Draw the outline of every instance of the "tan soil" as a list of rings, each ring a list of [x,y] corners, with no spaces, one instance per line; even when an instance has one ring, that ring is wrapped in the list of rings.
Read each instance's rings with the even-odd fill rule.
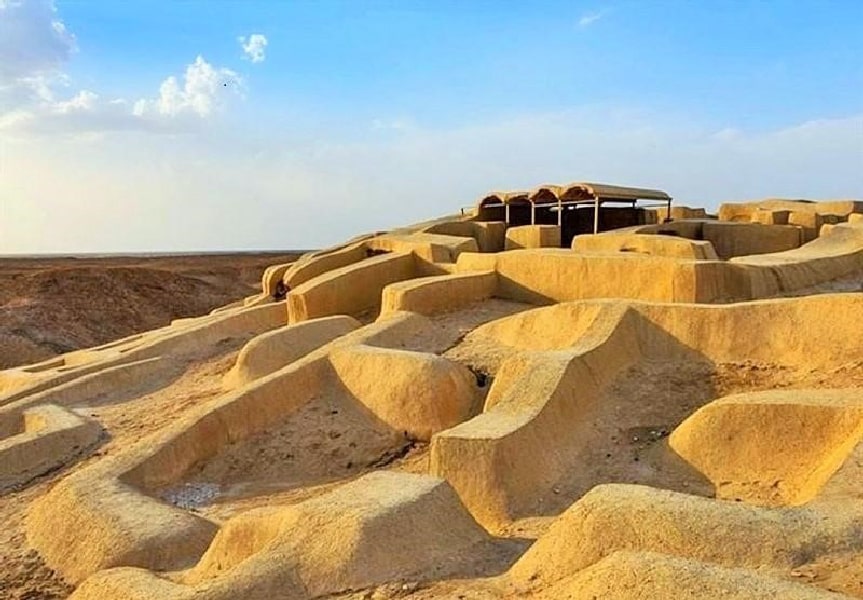
[[[460,343],[464,336],[483,324],[515,314],[519,312],[536,308],[537,306],[508,300],[498,299],[490,299],[485,301],[474,303],[458,311],[444,313],[430,317],[430,319],[439,333],[447,342],[449,347],[454,347]]]
[[[709,497],[715,496],[713,486],[668,448],[667,437],[679,424],[699,408],[716,399],[734,393],[775,389],[842,388],[863,387],[863,361],[848,364],[827,373],[777,364],[758,363],[747,361],[717,364],[691,362],[645,361],[627,370],[619,376],[592,413],[584,417],[590,428],[585,434],[588,440],[580,467],[554,489],[544,505],[535,507],[536,514],[549,515],[547,519],[532,518],[513,524],[513,532],[534,537],[542,533],[553,518],[596,485],[604,483],[632,483]]]
[[[409,448],[409,442],[379,422],[358,403],[343,392],[334,390],[322,397],[313,399],[284,421],[255,436],[231,445],[212,460],[197,467],[178,488],[214,485],[213,503],[201,508],[199,512],[220,521],[236,514],[233,499],[279,494],[282,501],[290,497],[283,493],[310,486],[321,492],[326,490],[325,484],[352,478],[372,468],[386,464]],[[171,501],[178,490],[174,487],[157,492],[159,496]],[[303,499],[310,497],[309,493],[298,495]],[[248,501],[242,507],[248,509]]]
[[[863,292],[863,275],[856,273],[845,277],[836,279],[814,286],[780,294],[776,297],[796,297],[816,294],[833,293]]]
[[[196,316],[260,291],[260,279],[264,269],[273,263],[293,261],[300,253],[241,253],[226,255],[208,255],[137,257],[82,257],[0,258],[0,369],[41,361],[61,353],[97,345],[168,324],[173,319]]]
[[[0,569],[0,598],[11,600],[37,600],[67,597],[73,589],[45,565],[41,559],[27,544],[24,532],[24,516],[28,506],[48,491],[53,483],[68,474],[93,463],[101,457],[112,455],[172,422],[192,408],[218,396],[222,392],[221,379],[235,362],[237,353],[244,340],[227,340],[217,347],[208,349],[198,355],[179,360],[177,371],[158,381],[145,383],[138,389],[123,394],[123,399],[103,397],[88,406],[77,406],[74,410],[97,417],[107,430],[109,438],[91,457],[63,471],[47,475],[23,491],[0,497]]]
[[[863,556],[851,553],[831,556],[803,565],[792,572],[792,576],[801,582],[810,583],[826,590],[838,592],[857,598],[863,598]]]
[[[196,467],[183,482],[166,489],[154,490],[154,494],[179,506],[192,509],[218,522],[250,508],[271,504],[292,504],[329,491],[334,486],[378,468],[389,468],[415,472],[428,472],[427,445],[411,444],[378,421],[343,389],[333,389],[321,397],[313,399],[283,422],[251,438],[230,446],[211,461]],[[529,305],[501,300],[489,300],[463,309],[431,317],[434,327],[430,334],[413,337],[405,347],[414,351],[440,352],[459,343],[463,336],[482,324],[534,307]]]
[[[476,577],[492,576],[504,571],[535,537],[544,531],[553,516],[595,484],[608,481],[641,483],[710,496],[709,485],[668,456],[664,435],[699,407],[713,399],[736,392],[780,388],[835,387],[863,387],[863,360],[825,372],[793,368],[786,365],[742,362],[713,365],[702,363],[644,362],[621,374],[591,418],[589,455],[583,467],[549,496],[552,500],[536,510],[538,516],[515,523],[504,533],[511,539],[486,564],[476,565]],[[426,446],[410,448],[390,437],[346,395],[336,391],[314,401],[267,432],[233,446],[213,460],[198,467],[183,483],[220,485],[214,496],[191,508],[218,520],[257,506],[293,503],[321,493],[374,468],[426,472],[429,457]],[[219,347],[180,361],[176,373],[117,398],[104,397],[77,410],[98,417],[112,436],[96,455],[60,474],[49,475],[25,491],[0,498],[0,557],[0,597],[13,599],[64,598],[72,591],[27,547],[22,522],[26,507],[46,492],[54,480],[120,449],[163,427],[190,409],[221,394],[221,378],[233,363],[242,340],[228,340]],[[434,318],[440,336],[412,340],[417,349],[449,350],[445,355],[485,366],[500,364],[496,350],[471,349],[470,356],[459,356],[458,341],[480,324],[524,309],[524,305],[496,301]],[[476,600],[502,597],[507,585],[495,579],[466,579],[424,584],[401,582],[340,596],[344,598],[458,598]],[[857,557],[839,557],[801,568],[800,579],[863,598],[863,566]]]

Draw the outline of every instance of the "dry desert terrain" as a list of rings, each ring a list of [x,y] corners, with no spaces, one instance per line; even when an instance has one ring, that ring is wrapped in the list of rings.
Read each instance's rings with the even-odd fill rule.
[[[641,194],[643,190],[575,183],[487,197],[470,213],[356,238],[301,257],[249,257],[202,265],[193,257],[167,267],[118,264],[109,269],[169,272],[158,286],[126,296],[93,266],[58,265],[33,271],[14,264],[14,295],[3,289],[5,315],[36,303],[45,319],[36,331],[2,325],[37,354],[0,372],[0,596],[16,599],[44,598],[158,600],[451,598],[456,599],[863,599],[863,201],[724,203],[716,216],[681,207],[660,220],[635,206],[574,215],[588,193]],[[65,280],[89,273],[81,289]],[[603,227],[596,234],[578,230],[584,223]],[[252,274],[267,263],[255,290]]]

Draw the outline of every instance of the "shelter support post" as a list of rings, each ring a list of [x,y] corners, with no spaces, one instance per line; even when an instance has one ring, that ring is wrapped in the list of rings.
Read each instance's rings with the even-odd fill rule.
[[[671,219],[671,200],[670,198],[667,202],[667,208],[666,221],[670,221]]]
[[[534,225],[536,224],[536,219],[535,221],[536,215],[536,207],[534,202],[531,202],[531,224]]]
[[[510,207],[509,203],[505,203],[505,222],[507,226],[510,224]]]
[[[557,222],[558,227],[562,227],[562,216],[563,212],[562,201],[559,197],[558,199],[558,203]]]
[[[595,200],[594,224],[593,233],[596,234],[598,233],[599,223],[600,201],[598,195]]]

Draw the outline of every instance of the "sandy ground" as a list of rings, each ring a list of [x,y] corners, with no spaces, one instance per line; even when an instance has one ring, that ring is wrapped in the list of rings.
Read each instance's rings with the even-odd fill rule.
[[[829,281],[815,286],[781,294],[776,297],[796,297],[816,294],[833,293],[863,292],[863,274],[856,273],[842,278]]]
[[[158,495],[178,505],[177,496],[191,489],[209,489],[217,503],[199,510],[207,516],[221,522],[239,511],[232,500],[248,499],[240,504],[244,511],[254,504],[248,500],[255,496],[265,503],[270,503],[269,495],[277,494],[283,503],[290,499],[289,491],[310,487],[322,492],[328,483],[342,481],[387,463],[409,449],[410,443],[379,422],[358,403],[340,390],[330,390],[324,397],[313,399],[281,423],[276,424],[268,430],[236,444],[232,444],[212,460],[200,466],[179,486],[162,491]],[[310,493],[299,493],[298,498],[309,497]]]
[[[333,487],[376,469],[387,468],[427,473],[427,445],[410,442],[381,423],[343,388],[335,386],[320,397],[312,400],[284,421],[245,441],[231,445],[213,460],[198,466],[179,484],[166,489],[152,490],[153,494],[178,506],[190,508],[218,522],[250,508],[274,504],[291,504],[324,493]],[[428,335],[417,335],[404,346],[410,350],[441,353],[459,344],[465,335],[480,325],[533,307],[529,305],[501,300],[491,300],[470,306],[463,310],[431,317],[434,327]]]
[[[282,253],[240,253],[236,254],[141,257],[50,257],[30,258],[0,257],[0,369],[41,361],[61,353],[97,345],[168,324],[172,319],[202,315],[215,308],[260,291],[260,278],[267,265],[293,261],[300,253]]]
[[[416,600],[434,598],[489,599],[508,593],[506,583],[496,578],[545,530],[555,516],[594,485],[604,482],[640,483],[708,496],[713,494],[709,484],[675,460],[666,448],[667,434],[694,410],[715,398],[737,392],[783,388],[863,387],[863,359],[826,372],[798,369],[779,364],[744,362],[719,364],[646,361],[621,374],[596,409],[580,426],[588,444],[585,465],[559,484],[532,513],[508,527],[487,561],[473,565],[467,579],[427,583],[405,581],[339,596],[359,600],[409,597]],[[218,521],[257,506],[296,503],[372,470],[385,468],[424,473],[428,467],[428,446],[411,444],[387,431],[340,389],[332,389],[267,431],[232,446],[188,474],[185,480],[170,488],[150,492]],[[167,425],[188,410],[220,395],[222,376],[230,369],[244,340],[226,340],[221,346],[179,360],[176,370],[157,382],[142,382],[139,389],[125,391],[122,396],[101,398],[76,410],[101,420],[111,437],[93,456],[66,471],[47,476],[22,492],[0,498],[0,597],[12,600],[67,597],[71,591],[27,546],[22,527],[27,506],[47,491],[54,481],[126,446]],[[481,324],[529,308],[521,304],[495,300],[434,318],[435,334],[411,339],[410,348],[436,352],[493,373],[501,358],[498,348],[471,348],[469,353],[459,351],[464,336]],[[863,598],[863,564],[857,556],[836,556],[801,569],[800,580]]]
[[[607,483],[627,483],[644,485],[708,497],[714,497],[714,487],[669,449],[666,438],[679,424],[698,409],[717,398],[736,393],[777,389],[838,388],[863,387],[863,361],[846,365],[830,373],[798,369],[779,364],[743,362],[713,364],[693,362],[644,361],[621,374],[599,402],[596,409],[574,428],[573,435],[583,436],[585,446],[581,466],[556,488],[544,505],[535,507],[535,514],[557,515],[596,485]],[[513,526],[518,534],[535,537],[543,532],[552,519],[526,519],[524,523],[518,522]]]
[[[709,497],[713,495],[712,486],[675,457],[667,448],[667,434],[690,414],[713,399],[738,392],[777,389],[836,388],[863,388],[863,364],[862,360],[837,367],[828,372],[794,368],[780,364],[746,361],[718,364],[647,361],[634,366],[620,376],[606,394],[599,411],[589,416],[585,435],[589,436],[588,450],[580,468],[558,486],[550,498],[558,500],[536,507],[537,516],[520,519],[501,533],[513,540],[532,540],[546,531],[555,516],[596,484],[612,482],[644,484]],[[515,596],[506,581],[494,576],[503,569],[499,564],[479,578],[432,582],[405,581],[337,596],[345,600],[359,600],[407,598],[418,600],[445,598],[464,600],[488,600]],[[791,575],[798,581],[863,599],[863,559],[856,555],[836,555],[797,568]],[[532,598],[553,599],[540,589]],[[471,352],[474,360],[479,360],[475,347]]]
[[[0,497],[0,569],[0,598],[11,600],[36,600],[68,597],[72,588],[45,566],[37,554],[27,546],[23,525],[26,508],[49,490],[53,482],[106,456],[111,455],[170,423],[192,408],[221,394],[221,379],[235,362],[237,353],[244,340],[228,340],[221,345],[198,355],[178,360],[177,371],[158,381],[143,383],[139,389],[126,391],[121,399],[106,397],[99,400],[98,404],[87,406],[76,406],[75,410],[98,418],[107,431],[109,438],[91,457],[63,471],[46,475],[23,491]]]

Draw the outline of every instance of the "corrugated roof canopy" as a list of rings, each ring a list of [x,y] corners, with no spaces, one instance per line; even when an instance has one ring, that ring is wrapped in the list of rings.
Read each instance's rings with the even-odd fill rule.
[[[527,199],[533,202],[559,200],[593,200],[597,198],[601,200],[620,200],[624,201],[645,200],[655,200],[668,201],[672,198],[663,191],[654,189],[638,188],[596,183],[581,182],[577,182],[564,185],[547,185],[539,186],[530,192],[493,192],[480,200],[480,205],[499,202],[504,204]]]
[[[664,191],[652,189],[628,187],[596,183],[588,183],[580,182],[563,186],[565,189],[564,196],[568,196],[571,193],[581,190],[588,192],[593,198],[608,199],[635,200],[641,199],[650,200],[662,200],[666,201],[672,198]]]
[[[507,204],[513,201],[528,201],[528,192],[524,191],[512,191],[510,192],[492,192],[481,199],[479,203],[480,205],[492,203],[500,203]]]

